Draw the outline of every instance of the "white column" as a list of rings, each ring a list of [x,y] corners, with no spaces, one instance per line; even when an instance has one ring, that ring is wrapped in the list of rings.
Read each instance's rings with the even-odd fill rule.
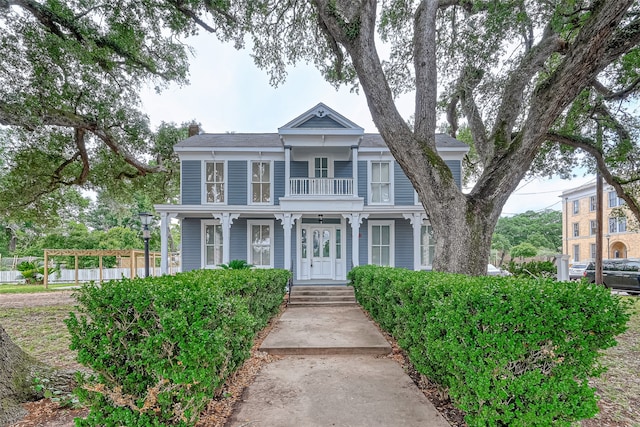
[[[285,197],[288,197],[290,194],[290,168],[291,146],[287,145],[284,146],[285,154]]]
[[[161,240],[161,274],[163,275],[168,274],[168,231],[168,216],[166,212],[161,212],[160,216],[161,216],[160,230]]]
[[[350,213],[348,214],[342,214],[342,216],[348,220],[351,226],[352,234],[352,267],[355,267],[359,265],[359,234],[360,226],[363,220],[369,216],[368,214],[356,213]]]
[[[284,269],[291,270],[292,265],[291,246],[291,230],[296,220],[300,218],[302,214],[283,213],[285,214],[275,214],[275,218],[281,222],[283,227],[284,233]]]
[[[223,264],[228,264],[230,260],[230,231],[231,225],[234,220],[239,217],[239,214],[232,214],[228,212],[221,213],[212,213],[213,217],[220,220],[222,228],[223,236]]]
[[[358,196],[358,147],[359,146],[355,145],[351,147],[352,151],[352,164],[353,178],[352,176],[353,182],[353,194],[354,196]]]
[[[416,213],[410,214],[406,213],[402,215],[405,219],[410,220],[411,224],[413,228],[414,260],[414,270],[419,270],[421,266],[420,247],[421,232],[421,228],[426,217],[425,213]]]

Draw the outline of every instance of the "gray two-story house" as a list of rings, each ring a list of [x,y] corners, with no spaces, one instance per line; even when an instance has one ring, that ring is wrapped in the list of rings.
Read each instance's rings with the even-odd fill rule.
[[[272,133],[246,134],[238,133],[208,134],[192,129],[189,137],[173,147],[181,160],[181,202],[176,205],[157,205],[156,210],[161,215],[162,271],[166,272],[168,223],[171,217],[181,221],[181,271],[215,267],[240,258],[257,267],[291,269],[295,283],[345,283],[347,272],[354,266],[368,264],[386,265],[414,269],[429,269],[432,263],[434,244],[428,219],[413,187],[393,157],[380,135],[365,133],[363,129],[327,106],[320,103]],[[440,133],[437,137],[437,148],[457,181],[461,183],[461,162],[468,149],[466,144]]]

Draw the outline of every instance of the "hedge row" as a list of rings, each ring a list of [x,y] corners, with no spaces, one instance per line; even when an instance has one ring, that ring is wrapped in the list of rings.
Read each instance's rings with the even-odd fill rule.
[[[204,406],[219,390],[225,381],[249,356],[254,337],[277,311],[283,299],[290,272],[283,270],[198,270],[177,275],[108,282],[101,285],[89,284],[80,289],[76,296],[79,306],[77,315],[72,313],[66,323],[71,335],[71,348],[78,351],[78,361],[98,374],[86,382],[80,392],[81,398],[90,405],[91,411],[86,420],[78,421],[80,426],[132,426],[193,425]]]
[[[517,279],[512,277],[474,277],[432,272],[418,272],[382,267],[364,266],[353,269],[349,274],[358,300],[383,328],[392,334],[409,356],[417,370],[448,389],[453,402],[466,413],[466,421],[471,426],[568,426],[574,421],[591,417],[597,412],[594,390],[588,386],[588,378],[599,376],[604,371],[598,363],[599,351],[616,345],[614,337],[624,331],[629,317],[628,305],[603,287],[579,282],[558,283],[552,280]]]

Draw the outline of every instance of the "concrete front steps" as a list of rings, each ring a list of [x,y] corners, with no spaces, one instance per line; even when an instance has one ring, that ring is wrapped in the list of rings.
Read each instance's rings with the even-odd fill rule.
[[[356,302],[353,288],[351,286],[339,285],[295,285],[291,287],[289,302],[290,306],[304,307],[319,306],[347,306],[356,304]]]

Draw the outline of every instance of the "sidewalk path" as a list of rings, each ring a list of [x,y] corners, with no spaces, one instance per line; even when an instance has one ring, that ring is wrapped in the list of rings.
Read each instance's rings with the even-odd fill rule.
[[[391,348],[373,323],[369,321],[358,305],[347,307],[289,307],[260,347],[264,351],[287,355],[281,359],[267,365],[261,370],[253,384],[248,387],[227,424],[231,427],[304,427],[308,426],[391,427],[396,426],[449,427],[444,419],[394,360],[374,355],[389,353]]]

